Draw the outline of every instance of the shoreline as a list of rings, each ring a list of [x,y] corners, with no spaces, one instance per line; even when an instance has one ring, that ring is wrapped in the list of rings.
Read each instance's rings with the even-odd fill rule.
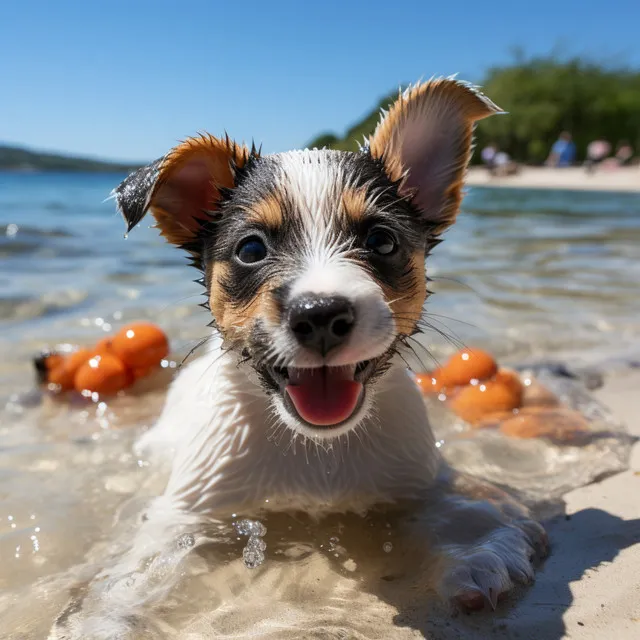
[[[593,174],[587,174],[583,167],[554,168],[542,167],[522,167],[519,173],[511,176],[497,177],[491,176],[485,167],[475,167],[469,169],[465,184],[470,187],[478,186],[496,188],[510,188],[552,190],[617,192],[632,193],[640,193],[640,166],[636,166],[613,169],[597,169]]]

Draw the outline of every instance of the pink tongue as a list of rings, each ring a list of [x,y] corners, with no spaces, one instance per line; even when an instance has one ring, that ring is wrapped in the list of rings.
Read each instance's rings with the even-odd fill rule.
[[[353,413],[357,405],[362,389],[362,384],[353,380],[352,375],[348,375],[344,368],[300,369],[291,376],[291,383],[285,387],[299,415],[307,422],[317,426],[330,426],[338,424],[348,419]]]

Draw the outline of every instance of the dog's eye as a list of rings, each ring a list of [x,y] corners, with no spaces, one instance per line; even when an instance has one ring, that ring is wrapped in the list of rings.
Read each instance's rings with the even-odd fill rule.
[[[264,260],[267,254],[267,250],[263,241],[259,238],[255,237],[251,237],[243,241],[239,246],[236,253],[237,257],[242,263],[251,264]]]
[[[396,241],[390,233],[386,231],[378,229],[371,232],[366,239],[365,245],[367,249],[383,256],[388,256],[394,253],[397,247]]]

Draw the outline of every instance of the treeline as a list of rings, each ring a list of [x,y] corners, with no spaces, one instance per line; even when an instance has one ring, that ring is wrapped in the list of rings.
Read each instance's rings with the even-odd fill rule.
[[[614,146],[623,139],[630,142],[637,154],[640,149],[640,71],[594,62],[580,58],[560,59],[552,56],[525,58],[518,56],[511,64],[490,69],[480,84],[484,92],[510,115],[490,118],[480,123],[476,135],[478,149],[492,141],[518,161],[534,164],[542,163],[560,132],[566,130],[572,134],[577,147],[578,159],[584,159],[587,144],[596,138],[607,139]],[[326,147],[345,150],[356,150],[363,137],[372,133],[379,119],[380,108],[385,108],[398,96],[395,91],[383,99],[365,118],[355,124],[341,137],[331,133],[322,134],[310,143],[309,147]],[[474,162],[480,161],[476,152]]]

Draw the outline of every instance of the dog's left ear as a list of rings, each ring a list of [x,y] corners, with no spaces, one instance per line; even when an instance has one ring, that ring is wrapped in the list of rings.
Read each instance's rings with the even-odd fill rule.
[[[389,177],[400,184],[400,194],[409,198],[432,228],[434,234],[438,234],[454,222],[461,202],[464,176],[472,150],[472,135],[475,122],[502,110],[470,85],[451,79],[437,79],[411,87],[401,94],[385,115],[369,140],[369,150],[373,158],[382,160]]]
[[[215,217],[221,198],[221,190],[233,188],[235,184],[235,171],[245,165],[251,154],[257,155],[255,149],[251,151],[227,138],[219,139],[209,135],[190,138],[173,149],[165,156],[149,165],[139,169],[127,177],[113,192],[129,231],[151,210],[162,233],[168,241],[193,252],[192,245],[203,223]]]

